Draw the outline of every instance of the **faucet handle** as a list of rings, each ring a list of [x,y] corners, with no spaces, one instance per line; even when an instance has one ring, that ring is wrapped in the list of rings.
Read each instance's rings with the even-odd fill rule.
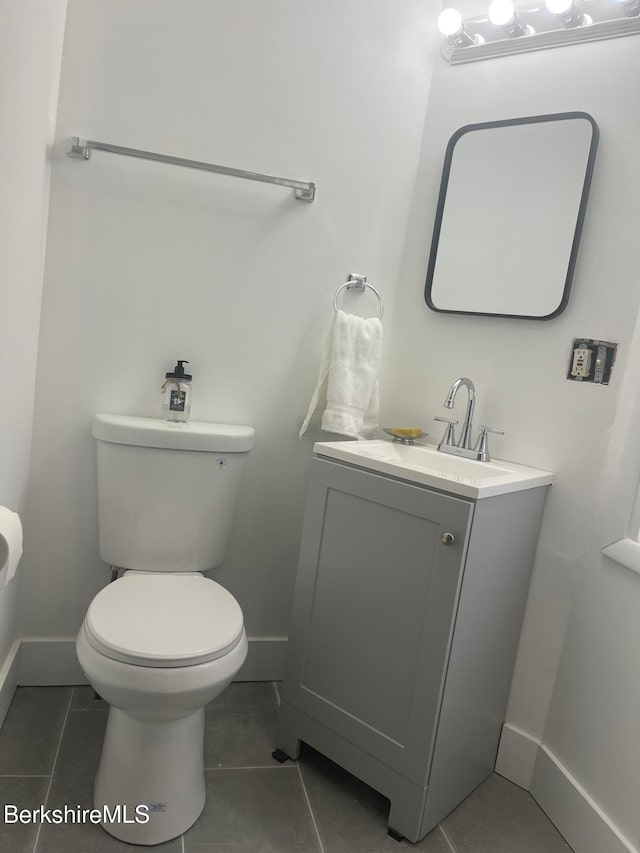
[[[480,435],[477,443],[475,449],[478,455],[478,459],[481,461],[490,461],[490,456],[488,446],[488,433],[504,435],[505,431],[504,430],[492,428],[484,425],[479,425]]]
[[[445,445],[455,445],[454,426],[458,424],[458,419],[451,419],[439,416],[435,416],[433,420],[446,423],[447,426],[445,434],[438,447]]]

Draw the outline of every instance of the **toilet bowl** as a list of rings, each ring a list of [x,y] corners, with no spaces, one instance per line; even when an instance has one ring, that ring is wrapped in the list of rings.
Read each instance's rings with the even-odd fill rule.
[[[110,706],[107,727],[94,788],[94,808],[101,810],[103,828],[118,839],[138,845],[157,845],[183,834],[197,819],[205,803],[203,747],[205,707],[229,685],[245,661],[248,646],[241,607],[227,590],[201,573],[222,564],[231,530],[245,459],[253,444],[254,432],[251,427],[202,423],[170,423],[156,419],[114,415],[96,415],[91,433],[97,438],[99,550],[104,562],[125,569],[124,575],[101,590],[90,604],[76,642],[77,657],[89,682]]]
[[[205,801],[203,754],[204,707],[227,687],[246,659],[247,643],[240,607],[226,589],[199,574],[142,573],[130,571],[99,593],[91,604],[76,642],[78,659],[91,685],[111,706],[99,769],[94,787],[94,807],[111,816],[117,806],[121,806],[120,820],[101,823],[110,834],[129,843],[152,845],[179,836],[193,824],[201,812]],[[121,819],[125,813],[131,823]]]

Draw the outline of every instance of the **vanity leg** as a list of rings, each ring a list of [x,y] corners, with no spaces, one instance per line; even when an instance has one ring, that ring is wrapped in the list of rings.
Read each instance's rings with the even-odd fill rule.
[[[288,759],[297,760],[300,752],[300,739],[298,735],[300,731],[300,727],[297,718],[297,712],[287,702],[282,700],[278,712],[278,719],[275,737],[275,749],[272,755],[278,761],[283,761]]]
[[[397,841],[405,839],[413,843],[419,842],[425,834],[422,830],[422,821],[426,794],[426,790],[417,786],[405,779],[395,776],[383,792],[390,800],[390,807],[388,819],[388,835]]]
[[[285,752],[281,750],[276,748],[272,753],[272,757],[280,763],[284,763],[285,761],[290,760],[290,756],[285,753]]]

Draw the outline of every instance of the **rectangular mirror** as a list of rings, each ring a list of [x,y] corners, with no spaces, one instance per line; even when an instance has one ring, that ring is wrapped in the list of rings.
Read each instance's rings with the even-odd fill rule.
[[[425,300],[433,311],[540,319],[550,319],[561,313],[567,305],[585,211],[598,139],[598,128],[592,117],[582,111],[468,125],[459,129],[451,138],[447,147],[426,282]]]

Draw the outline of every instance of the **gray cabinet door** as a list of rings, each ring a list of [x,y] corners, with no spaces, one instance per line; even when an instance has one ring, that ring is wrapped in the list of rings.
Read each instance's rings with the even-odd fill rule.
[[[445,671],[473,508],[473,503],[326,460],[313,459],[300,555],[283,698],[417,784],[425,785]],[[454,544],[443,545],[442,535],[452,533]]]

